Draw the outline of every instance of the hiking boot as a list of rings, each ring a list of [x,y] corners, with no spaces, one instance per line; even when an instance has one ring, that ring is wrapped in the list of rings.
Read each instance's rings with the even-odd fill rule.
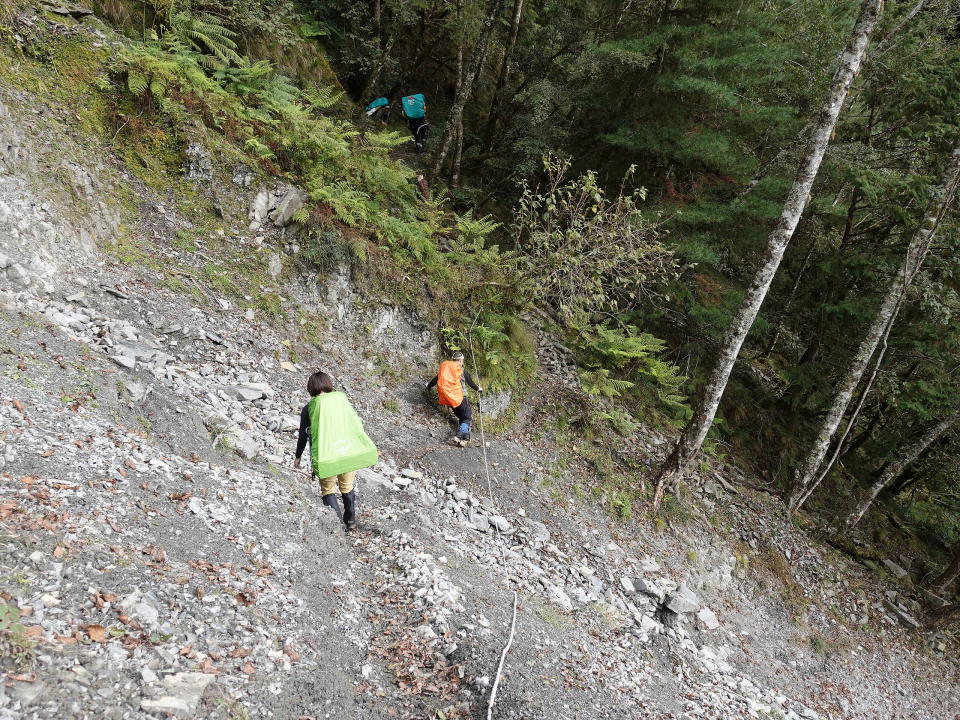
[[[343,520],[347,531],[355,529],[357,525],[355,514],[355,491],[352,490],[348,493],[342,495],[344,507]]]
[[[322,503],[333,509],[340,521],[344,520],[339,501],[335,493],[332,493],[322,496]]]

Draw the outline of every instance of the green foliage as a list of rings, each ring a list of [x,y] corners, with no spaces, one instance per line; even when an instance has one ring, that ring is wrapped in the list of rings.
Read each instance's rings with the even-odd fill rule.
[[[627,312],[655,293],[656,286],[674,276],[675,264],[672,255],[659,241],[656,227],[639,211],[646,192],[640,189],[629,192],[623,187],[609,200],[595,173],[589,172],[575,179],[568,179],[570,162],[547,156],[543,162],[547,180],[541,189],[524,186],[511,230],[519,255],[519,274],[532,299],[551,308],[561,320],[570,325],[580,325],[596,312]],[[624,179],[624,185],[630,178],[632,168]]]
[[[464,352],[467,367],[477,374],[477,378],[487,390],[522,389],[530,380],[536,368],[536,361],[534,341],[529,329],[518,318],[487,311],[477,316],[476,321],[464,331],[446,327],[440,329],[441,346],[447,354],[457,351]]]
[[[17,607],[0,601],[0,663],[8,670],[14,670],[21,671],[29,667],[33,662],[34,652],[33,644],[26,635],[25,627],[20,621],[20,613]]]
[[[588,394],[616,397],[635,389],[635,396],[667,412],[676,420],[688,419],[690,413],[682,387],[686,380],[676,366],[660,357],[665,349],[665,343],[648,333],[637,332],[635,328],[613,328],[609,326],[593,326],[580,333],[578,347],[582,352],[587,370],[581,372],[581,379]],[[618,372],[622,377],[613,377],[612,372]]]

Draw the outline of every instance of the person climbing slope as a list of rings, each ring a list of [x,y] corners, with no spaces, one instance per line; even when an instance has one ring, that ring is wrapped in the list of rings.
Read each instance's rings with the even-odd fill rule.
[[[464,393],[463,382],[478,393],[482,393],[482,388],[476,385],[470,375],[464,368],[464,356],[462,352],[454,352],[449,360],[441,362],[436,376],[426,386],[427,392],[436,385],[438,393],[438,400],[441,405],[451,407],[459,422],[459,428],[456,438],[461,444],[469,441],[470,437],[472,418],[472,410],[469,400]]]
[[[360,419],[343,392],[335,391],[332,378],[326,373],[317,371],[308,378],[307,390],[312,399],[301,410],[299,433],[294,464],[294,468],[299,468],[304,449],[309,439],[312,477],[320,477],[322,502],[334,510],[348,531],[356,528],[356,506],[354,484],[356,470],[376,464],[378,457],[377,449],[365,433]],[[337,496],[337,490],[344,501],[342,513]]]
[[[370,118],[386,122],[392,108],[389,99],[385,97],[378,97],[366,106],[364,113]]]
[[[401,104],[403,115],[407,118],[408,126],[412,134],[418,153],[424,150],[428,125],[425,116],[426,106],[424,94],[414,94],[401,97]]]

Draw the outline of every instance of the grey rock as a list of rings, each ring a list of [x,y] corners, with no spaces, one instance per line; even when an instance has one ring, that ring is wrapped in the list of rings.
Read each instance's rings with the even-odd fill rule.
[[[508,520],[504,517],[499,515],[493,515],[488,518],[490,525],[497,529],[498,531],[506,533],[511,531],[512,527]]]
[[[240,187],[245,188],[249,187],[252,183],[255,177],[253,172],[247,165],[239,165],[234,170],[232,178],[232,182]]]
[[[7,279],[12,283],[19,286],[28,286],[30,283],[30,278],[25,268],[19,264],[13,263],[6,268]]]
[[[623,576],[620,581],[621,587],[626,594],[633,594],[637,591],[633,583],[629,577]]]
[[[551,536],[550,532],[543,523],[536,521],[530,521],[528,524],[531,534],[531,543],[536,546],[540,546],[544,545],[550,541]]]
[[[10,694],[16,699],[20,701],[22,707],[26,707],[31,705],[38,700],[45,690],[45,686],[41,681],[27,682],[22,682],[16,681],[9,690]]]
[[[111,360],[120,366],[130,369],[134,369],[136,366],[136,358],[131,355],[123,354],[119,354],[111,356]]]
[[[468,513],[468,522],[472,527],[481,532],[487,532],[490,527],[490,518],[484,514],[471,510]]]
[[[698,598],[694,592],[682,584],[678,589],[667,597],[666,603],[666,607],[674,613],[681,614],[696,612],[700,607],[700,603]]]
[[[190,180],[209,181],[212,177],[212,163],[210,155],[203,146],[198,143],[191,143],[187,148],[185,152],[186,157],[183,168],[183,174],[186,179]]]
[[[665,595],[664,591],[655,581],[641,578],[634,578],[633,583],[637,591],[646,595],[656,598],[658,602],[662,602]]]
[[[563,609],[569,612],[573,610],[573,604],[566,592],[557,586],[551,583],[546,583],[545,588],[548,598]]]
[[[299,189],[294,187],[289,187],[276,205],[269,213],[269,217],[277,227],[285,227],[292,219],[295,214],[304,207],[307,197],[305,193]]]
[[[283,268],[281,258],[278,253],[272,253],[268,262],[268,273],[275,282],[281,273]]]
[[[883,558],[882,562],[887,569],[898,579],[903,579],[909,575],[908,571],[888,558]]]
[[[380,473],[368,468],[365,468],[357,471],[357,480],[364,485],[374,486],[393,491],[396,487],[389,479]]]
[[[711,631],[720,627],[720,624],[713,611],[706,607],[702,607],[697,613],[697,621],[699,626],[704,630]]]

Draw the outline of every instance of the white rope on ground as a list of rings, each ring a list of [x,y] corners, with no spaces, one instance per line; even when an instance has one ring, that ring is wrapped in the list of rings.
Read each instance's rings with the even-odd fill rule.
[[[516,590],[513,593],[513,613],[510,632],[507,643],[503,649],[488,703],[487,714],[487,720],[493,720],[493,710],[500,681],[507,654],[513,641],[515,631],[518,596]]]
[[[507,656],[514,638],[516,621],[518,597],[517,592],[513,590],[513,607],[510,631],[507,642],[502,651],[488,703],[487,714],[487,720],[493,720],[493,712],[500,681]],[[483,425],[482,393],[478,393],[478,427],[480,432],[481,448],[489,499],[492,506],[494,502],[492,484],[488,463]],[[505,544],[498,527],[494,526],[501,558],[501,565],[506,569]],[[472,325],[471,332],[467,336],[475,376],[479,379],[479,373],[472,341]],[[475,317],[473,325],[475,326],[477,317]]]

